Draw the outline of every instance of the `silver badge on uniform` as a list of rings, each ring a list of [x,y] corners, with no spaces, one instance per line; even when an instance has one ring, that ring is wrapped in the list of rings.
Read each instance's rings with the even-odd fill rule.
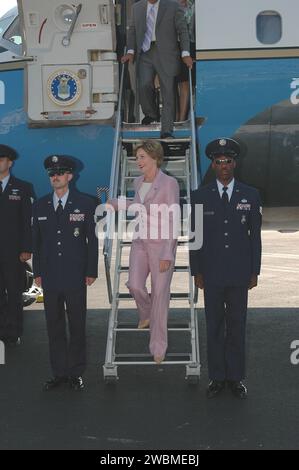
[[[57,163],[58,161],[58,157],[57,156],[53,156],[52,159],[52,161],[53,163]]]
[[[80,235],[80,230],[77,226],[74,230],[74,236],[77,237]]]
[[[244,215],[242,215],[241,219],[241,223],[244,224],[246,223],[246,216]]]

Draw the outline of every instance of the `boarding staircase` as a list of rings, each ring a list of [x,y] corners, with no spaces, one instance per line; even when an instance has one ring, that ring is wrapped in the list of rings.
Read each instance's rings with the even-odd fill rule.
[[[186,369],[186,378],[189,383],[197,383],[200,375],[200,360],[196,306],[197,294],[194,290],[194,283],[189,271],[188,240],[188,220],[187,205],[190,201],[190,191],[197,187],[196,145],[195,126],[193,106],[191,72],[189,78],[191,105],[190,119],[174,126],[174,139],[161,140],[165,156],[162,170],[179,180],[180,196],[183,217],[182,224],[185,228],[179,237],[174,276],[180,276],[180,285],[185,286],[181,292],[170,291],[171,304],[188,306],[187,315],[176,316],[177,309],[171,309],[168,321],[168,331],[169,347],[164,361],[159,367],[171,365],[184,365]],[[128,276],[128,263],[131,240],[127,238],[125,228],[130,221],[129,211],[122,210],[117,213],[118,223],[115,232],[115,213],[107,212],[105,240],[103,251],[109,300],[111,304],[109,319],[105,363],[103,367],[104,379],[106,383],[115,383],[118,378],[118,370],[120,366],[157,365],[148,351],[149,329],[137,329],[138,320],[134,300],[128,291],[121,288]],[[160,125],[147,126],[122,122],[123,111],[122,107],[124,82],[124,65],[121,74],[120,92],[117,115],[109,194],[110,198],[133,196],[133,179],[139,175],[133,154],[135,145],[142,140],[150,138],[159,138]],[[123,304],[128,305],[127,302],[132,303],[129,313],[119,307]],[[177,350],[177,345],[181,343],[183,335],[184,351]],[[116,254],[113,264],[112,260],[112,252]],[[114,266],[114,274],[112,279],[112,263]]]

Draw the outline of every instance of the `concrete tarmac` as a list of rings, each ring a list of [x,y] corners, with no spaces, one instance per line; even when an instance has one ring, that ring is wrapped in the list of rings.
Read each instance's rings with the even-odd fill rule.
[[[43,304],[35,304],[25,310],[25,332],[20,346],[6,350],[6,364],[0,366],[0,449],[88,449],[113,451],[167,449],[173,450],[232,449],[299,449],[299,365],[291,365],[291,343],[299,338],[299,233],[263,232],[263,266],[258,287],[250,292],[247,337],[247,384],[249,392],[248,400],[237,400],[227,390],[219,397],[208,401],[205,393],[208,380],[205,347],[206,342],[204,313],[201,294],[198,309],[201,362],[201,376],[198,386],[190,386],[185,379],[184,366],[124,366],[119,368],[119,380],[115,386],[106,385],[103,379],[102,368],[105,357],[107,326],[109,312],[102,258],[100,262],[100,278],[89,291],[87,332],[88,352],[88,363],[85,379],[86,389],[82,392],[73,392],[66,388],[46,393],[41,391],[42,384],[51,374],[48,361],[48,350]],[[184,318],[188,314],[186,305],[172,302],[171,317]],[[127,302],[122,305],[122,316],[131,315],[138,321],[134,304]],[[169,335],[169,348],[185,346],[183,339]],[[184,283],[181,277],[174,279],[174,289],[184,289]],[[129,339],[122,347],[129,349],[133,343]],[[147,348],[148,337],[146,332],[143,337]]]

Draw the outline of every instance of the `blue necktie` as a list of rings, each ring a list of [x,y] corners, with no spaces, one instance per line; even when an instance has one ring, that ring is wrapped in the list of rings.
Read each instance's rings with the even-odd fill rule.
[[[147,27],[143,42],[142,47],[143,52],[147,52],[150,49],[151,45],[152,38],[155,21],[155,9],[154,5],[152,5],[149,11],[147,18],[146,25]]]

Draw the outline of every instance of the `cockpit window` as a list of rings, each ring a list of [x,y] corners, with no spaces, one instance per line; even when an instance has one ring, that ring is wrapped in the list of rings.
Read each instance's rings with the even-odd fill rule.
[[[20,28],[19,17],[16,17],[12,24],[9,27],[5,32],[4,36],[3,34],[4,39],[8,40],[12,42],[17,45],[18,45],[22,44],[22,40]]]
[[[4,32],[5,32],[9,25],[13,20],[14,17],[12,16],[8,16],[10,17],[7,17],[0,19],[0,36],[2,36]]]
[[[282,34],[282,19],[279,13],[275,11],[262,11],[257,17],[256,23],[257,31],[257,39],[263,44],[274,44],[280,41]]]

